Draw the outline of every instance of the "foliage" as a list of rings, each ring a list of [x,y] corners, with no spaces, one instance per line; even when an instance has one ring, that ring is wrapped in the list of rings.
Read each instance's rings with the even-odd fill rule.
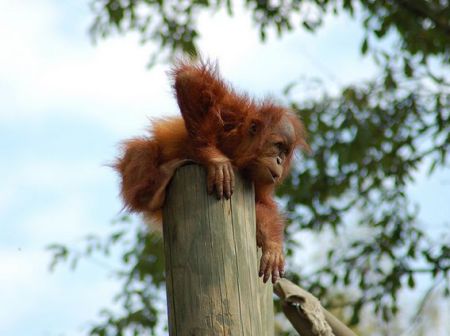
[[[89,334],[98,336],[113,335],[143,335],[148,334],[157,335],[156,328],[160,315],[156,303],[159,299],[158,294],[165,291],[164,258],[161,235],[156,233],[150,233],[141,225],[137,226],[133,224],[128,216],[124,216],[113,222],[115,230],[107,236],[102,238],[91,235],[85,238],[83,246],[69,248],[60,244],[52,244],[48,248],[54,255],[50,266],[52,271],[58,263],[69,263],[74,269],[81,258],[93,259],[98,255],[108,256],[113,251],[120,251],[122,264],[119,269],[114,271],[115,276],[122,282],[122,289],[115,299],[119,306],[119,312],[109,309],[101,310],[102,321],[97,323],[90,328]]]
[[[406,284],[413,289],[417,274],[428,273],[434,280],[448,279],[450,268],[450,250],[447,241],[430,243],[417,224],[416,209],[410,205],[406,196],[406,187],[413,179],[418,167],[427,159],[431,168],[447,163],[450,146],[450,109],[441,106],[450,106],[450,96],[442,91],[430,92],[418,82],[413,90],[407,90],[401,95],[400,83],[396,82],[398,89],[393,92],[386,91],[386,77],[364,86],[346,88],[339,98],[323,98],[316,102],[292,103],[292,107],[302,115],[311,133],[310,143],[314,151],[313,157],[304,157],[280,192],[286,199],[291,221],[289,231],[294,232],[306,229],[318,231],[330,226],[337,234],[352,210],[352,218],[358,225],[370,228],[370,235],[351,239],[345,250],[331,246],[328,252],[328,263],[311,274],[304,274],[300,283],[308,287],[320,298],[327,298],[330,285],[346,287],[355,283],[360,289],[358,299],[346,303],[354,308],[352,323],[358,323],[358,313],[365,303],[373,303],[375,309],[386,321],[399,309],[396,303],[398,291]],[[289,249],[295,249],[295,242],[290,241]]]
[[[364,27],[367,33],[362,46],[363,51],[367,49],[369,38],[381,39],[393,30],[398,32],[403,48],[413,55],[418,54],[426,58],[432,55],[444,55],[448,62],[450,55],[450,45],[447,40],[450,33],[450,5],[448,0],[390,1],[360,0],[285,0],[274,1],[262,0],[244,0],[245,7],[251,14],[254,22],[259,30],[261,39],[265,40],[268,29],[274,28],[280,35],[299,26],[312,32],[321,26],[325,14],[330,13],[338,14],[343,13],[352,14],[362,8]],[[180,51],[191,54],[198,53],[196,42],[200,33],[197,28],[198,15],[203,11],[216,11],[225,7],[231,16],[233,12],[233,0],[204,0],[182,1],[147,0],[92,0],[92,6],[96,17],[91,29],[94,38],[109,36],[113,31],[124,32],[134,31],[139,33],[143,42],[150,40],[159,44],[158,50]]]
[[[297,83],[288,84],[286,94],[291,105],[303,118],[309,131],[313,156],[304,156],[289,179],[279,191],[279,197],[285,201],[290,218],[287,233],[287,256],[291,258],[298,244],[292,233],[301,230],[321,231],[330,228],[338,237],[349,220],[358,228],[366,228],[368,233],[357,237],[345,237],[346,247],[330,246],[326,252],[327,262],[308,273],[288,274],[292,279],[319,296],[326,305],[334,305],[333,292],[336,288],[357,288],[356,294],[338,303],[352,308],[351,324],[358,323],[362,307],[370,307],[384,319],[389,320],[398,310],[397,300],[400,288],[415,287],[420,275],[429,274],[431,286],[443,282],[449,292],[450,253],[448,237],[434,242],[421,229],[417,221],[417,208],[407,199],[406,188],[413,181],[418,168],[427,165],[430,174],[438,167],[447,167],[450,148],[450,84],[444,75],[450,60],[450,3],[446,0],[417,1],[331,0],[295,0],[285,1],[245,0],[245,8],[252,17],[260,33],[260,39],[265,40],[268,29],[275,29],[279,35],[293,29],[318,30],[327,13],[352,15],[360,19],[366,33],[361,43],[361,53],[373,56],[380,69],[379,76],[370,82],[346,87],[337,98],[324,95],[313,101],[298,101],[295,96]],[[155,332],[159,316],[155,304],[155,292],[164,286],[163,263],[161,241],[141,230],[132,235],[126,226],[103,241],[87,240],[86,254],[80,253],[61,245],[52,246],[55,264],[64,260],[74,263],[82,256],[124,244],[123,270],[117,274],[125,282],[118,299],[123,305],[122,313],[105,312],[105,320],[90,330],[90,335],[122,335],[126,330],[141,334],[144,329]],[[166,1],[162,0],[92,0],[92,7],[96,17],[91,29],[94,38],[107,36],[114,32],[139,32],[143,42],[153,41],[161,51],[153,55],[154,60],[165,53],[197,53],[197,22],[199,14],[226,8],[231,16],[235,8],[231,0]],[[388,47],[381,40],[395,42]]]

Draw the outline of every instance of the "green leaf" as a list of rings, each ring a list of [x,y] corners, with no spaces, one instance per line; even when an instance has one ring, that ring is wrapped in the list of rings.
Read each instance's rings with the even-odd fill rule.
[[[408,285],[410,288],[414,288],[415,286],[415,282],[414,277],[412,273],[410,273],[408,277]]]
[[[314,30],[313,26],[308,22],[307,21],[303,21],[302,24],[305,29],[311,32],[315,31]]]
[[[405,59],[404,62],[404,75],[405,73],[406,77],[411,78],[413,75],[413,68],[412,68],[410,63],[409,61]]]
[[[369,46],[368,37],[366,36],[363,41],[362,45],[361,46],[361,52],[364,56],[367,53],[368,47]]]

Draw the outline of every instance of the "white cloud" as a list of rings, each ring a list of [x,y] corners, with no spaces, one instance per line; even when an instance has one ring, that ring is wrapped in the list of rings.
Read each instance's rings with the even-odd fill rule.
[[[199,28],[201,34],[200,47],[204,54],[219,60],[224,76],[253,94],[263,95],[269,92],[279,94],[286,84],[303,77],[321,77],[328,90],[335,93],[342,86],[353,82],[371,78],[375,72],[374,64],[370,59],[361,57],[359,53],[359,47],[363,35],[358,23],[343,15],[336,17],[328,14],[324,20],[325,24],[314,33],[309,33],[302,29],[296,29],[286,33],[280,38],[272,31],[268,32],[267,43],[258,42],[259,34],[248,13],[241,8],[237,8],[232,19],[223,10],[214,15],[204,14],[201,18]]]
[[[2,183],[2,192],[10,208],[14,206],[17,209],[23,207],[27,210],[21,213],[20,227],[9,228],[7,232],[15,232],[21,235],[16,238],[17,246],[42,246],[54,241],[72,242],[88,232],[98,232],[104,230],[112,218],[121,208],[118,196],[117,183],[113,172],[109,168],[98,165],[95,161],[89,162],[73,162],[69,161],[51,162],[35,162],[31,161],[21,166]],[[5,214],[8,207],[3,204],[2,209]],[[114,190],[113,193],[105,194],[104,190]],[[31,204],[26,204],[31,200]]]
[[[94,47],[89,41],[86,33],[87,25],[74,33],[85,39],[69,39],[66,34],[57,29],[58,20],[70,19],[58,17],[65,14],[49,2],[30,2],[14,2],[2,3],[0,9],[3,13],[0,22],[0,39],[6,52],[0,53],[0,86],[5,88],[0,94],[3,107],[0,119],[10,120],[51,117],[63,113],[96,120],[115,129],[122,129],[138,123],[143,124],[147,115],[154,115],[173,110],[175,107],[163,67],[157,67],[150,72],[145,70],[149,55],[145,47],[139,47],[136,37],[113,38]]]
[[[4,16],[0,21],[0,39],[6,52],[0,53],[0,86],[4,87],[0,94],[3,107],[0,120],[9,120],[41,118],[64,114],[95,120],[120,133],[134,133],[147,122],[146,116],[176,113],[177,108],[173,99],[166,74],[169,65],[158,65],[150,71],[144,70],[149,58],[149,48],[139,46],[138,39],[134,34],[100,41],[96,47],[90,43],[87,34],[90,12],[79,4],[85,26],[78,23],[72,37],[60,29],[61,21],[73,19],[69,10],[64,11],[49,1],[27,2],[3,2],[0,8]],[[324,77],[332,87],[336,84],[329,81],[330,73],[346,82],[363,77],[368,65],[359,63],[359,56],[353,57],[354,62],[342,58],[342,54],[349,55],[348,51],[337,49],[332,52],[325,53],[328,44],[334,41],[335,36],[350,34],[346,40],[353,41],[356,35],[345,19],[329,18],[324,28],[314,35],[297,30],[280,39],[271,36],[266,44],[258,43],[258,33],[247,14],[238,8],[233,18],[229,18],[223,10],[213,15],[205,12],[200,19],[199,29],[202,33],[200,47],[205,56],[219,60],[225,77],[253,94],[263,95],[270,92],[278,94],[286,84],[302,75]],[[357,49],[358,41],[346,43],[346,47]],[[342,64],[334,69],[332,65],[340,60]]]
[[[117,291],[119,285],[113,280],[105,277],[105,272],[91,265],[84,265],[85,271],[90,272],[90,277],[83,280],[66,271],[48,274],[49,255],[43,251],[32,249],[24,249],[22,250],[10,251],[0,250],[0,260],[2,260],[2,266],[0,270],[0,295],[3,307],[0,311],[0,334],[4,335],[47,334],[55,334],[76,335],[85,322],[94,320],[97,316],[99,310],[106,305]]]

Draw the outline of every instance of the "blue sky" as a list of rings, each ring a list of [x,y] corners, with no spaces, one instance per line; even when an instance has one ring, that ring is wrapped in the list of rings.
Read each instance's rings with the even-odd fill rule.
[[[86,234],[108,232],[111,221],[121,209],[118,193],[118,179],[106,165],[117,153],[117,144],[125,138],[142,134],[148,125],[148,117],[174,114],[177,110],[165,72],[170,68],[168,64],[158,65],[150,71],[146,68],[152,46],[141,46],[136,36],[115,37],[92,45],[87,32],[92,18],[86,1],[71,1],[30,0],[14,1],[0,0],[0,246],[0,334],[11,336],[34,335],[81,335],[87,322],[95,319],[101,307],[109,306],[119,285],[108,270],[91,263],[83,263],[75,273],[61,268],[51,275],[48,271],[50,256],[44,247],[53,242],[72,244],[79,242]],[[371,77],[375,70],[370,60],[361,58],[358,51],[362,33],[358,26],[347,18],[328,19],[326,26],[314,35],[299,31],[279,39],[271,36],[266,44],[260,43],[249,19],[239,13],[232,21],[220,12],[212,17],[205,15],[200,20],[201,41],[200,46],[203,54],[219,61],[223,75],[239,88],[261,97],[268,94],[279,97],[285,84],[301,77],[320,77],[331,92],[336,92],[339,86]],[[418,182],[410,188],[410,194],[422,207],[421,218],[436,235],[449,228],[450,173],[442,170],[429,180],[421,169],[417,174]]]

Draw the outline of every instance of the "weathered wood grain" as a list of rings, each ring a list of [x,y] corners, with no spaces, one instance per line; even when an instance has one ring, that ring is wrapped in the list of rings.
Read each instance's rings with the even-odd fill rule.
[[[169,332],[171,336],[188,335],[253,335],[272,336],[274,332],[272,289],[270,284],[264,285],[258,276],[255,215],[254,193],[252,185],[237,175],[235,190],[231,200],[218,200],[206,192],[205,169],[196,165],[189,165],[178,169],[169,187],[163,213],[164,223],[164,239],[166,263],[166,275],[169,321]]]

